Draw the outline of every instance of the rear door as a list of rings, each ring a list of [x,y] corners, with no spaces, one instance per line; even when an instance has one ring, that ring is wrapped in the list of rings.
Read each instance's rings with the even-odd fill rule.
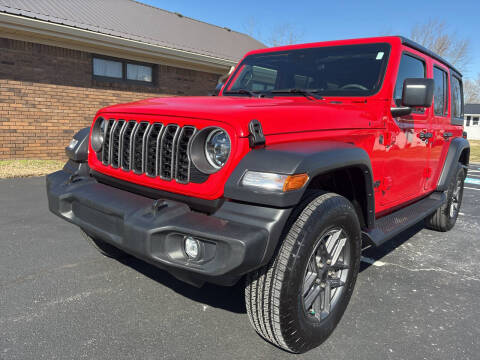
[[[389,123],[386,136],[388,145],[386,146],[385,175],[382,188],[382,205],[390,207],[401,205],[410,200],[423,195],[425,191],[426,171],[429,154],[428,137],[423,136],[429,132],[431,108],[420,108],[414,110],[410,115],[391,119]],[[412,49],[404,48],[399,67],[393,98],[393,106],[402,106],[401,102],[404,80],[408,78],[422,78],[427,77],[428,61],[424,55]]]
[[[450,101],[449,69],[442,64],[433,60],[432,75],[435,83],[433,105],[433,115],[428,130],[432,135],[431,141],[429,141],[430,152],[427,170],[427,178],[425,184],[426,190],[432,190],[436,184],[436,180],[440,174],[442,161],[448,150],[446,143],[450,141],[452,133],[449,127],[450,121],[450,110],[449,103]]]

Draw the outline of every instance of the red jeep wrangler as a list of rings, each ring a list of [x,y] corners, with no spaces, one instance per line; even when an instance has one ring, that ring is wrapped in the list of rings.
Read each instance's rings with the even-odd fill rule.
[[[401,37],[380,37],[279,47],[250,52],[244,57],[216,96],[161,98],[107,107],[98,112],[91,127],[77,133],[66,150],[69,160],[63,170],[47,176],[47,188],[50,211],[79,226],[87,239],[106,255],[115,257],[125,252],[167,271],[183,281],[199,286],[206,281],[230,286],[246,276],[245,296],[248,315],[256,331],[268,341],[291,352],[304,352],[322,343],[332,332],[342,316],[351,297],[359,268],[362,245],[378,246],[424,218],[430,229],[446,232],[454,226],[459,212],[469,157],[469,144],[463,135],[463,99],[461,74],[446,61],[416,43]]]

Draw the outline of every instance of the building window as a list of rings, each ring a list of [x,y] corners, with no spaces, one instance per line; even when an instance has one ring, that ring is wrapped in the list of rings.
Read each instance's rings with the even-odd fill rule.
[[[479,117],[473,117],[473,121],[472,126],[475,126],[479,124]]]
[[[128,63],[127,66],[127,74],[126,76],[127,80],[141,81],[148,82],[152,83],[152,68],[151,66],[147,66],[135,64]]]
[[[108,77],[117,79],[121,79],[123,76],[123,67],[122,62],[109,60],[98,58],[93,58],[93,75],[101,77]]]
[[[471,116],[467,116],[466,119],[466,126],[469,127],[470,125]]]
[[[141,83],[152,84],[153,82],[153,65],[136,63],[125,60],[103,58],[99,57],[93,57],[93,74],[96,79],[103,80],[110,80]]]

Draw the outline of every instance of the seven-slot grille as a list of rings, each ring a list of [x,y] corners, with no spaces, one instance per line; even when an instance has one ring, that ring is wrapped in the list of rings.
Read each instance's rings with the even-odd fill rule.
[[[180,126],[176,124],[167,124],[130,121],[110,119],[105,121],[104,132],[104,142],[99,157],[104,165],[122,169],[128,171],[132,171],[137,174],[145,174],[151,177],[159,177],[164,180],[170,180],[175,179],[178,183],[202,182],[207,179],[208,175],[198,177],[198,171],[192,164],[188,155],[188,149],[189,143],[198,130],[192,126]],[[191,172],[195,173],[191,180]]]

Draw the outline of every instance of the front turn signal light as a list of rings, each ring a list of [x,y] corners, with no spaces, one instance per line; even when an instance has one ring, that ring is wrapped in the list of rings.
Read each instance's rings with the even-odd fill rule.
[[[309,178],[310,177],[306,174],[295,174],[297,175],[292,175],[288,176],[284,183],[283,190],[285,192],[301,189],[307,182]]]
[[[269,192],[286,192],[300,189],[306,184],[309,178],[307,174],[284,175],[284,174],[267,173],[254,171],[247,171],[243,177],[241,183],[242,186]]]

